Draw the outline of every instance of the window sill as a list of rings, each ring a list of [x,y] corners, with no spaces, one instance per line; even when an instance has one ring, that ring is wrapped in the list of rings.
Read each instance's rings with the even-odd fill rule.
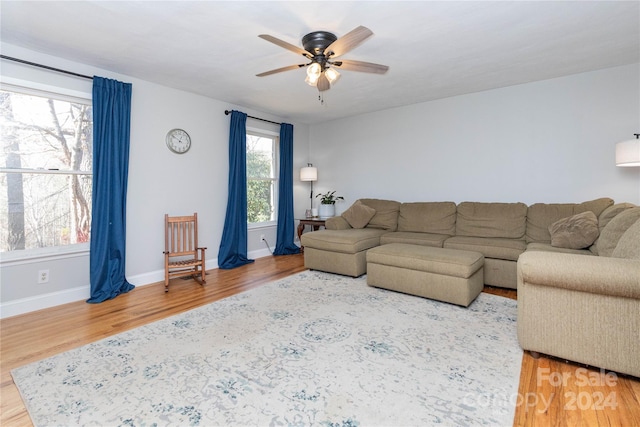
[[[82,243],[73,245],[23,250],[8,252],[4,252],[0,254],[0,267],[6,267],[16,265],[43,262],[84,256],[88,256],[90,251],[90,243]]]
[[[266,222],[258,223],[248,224],[248,230],[254,230],[268,228],[276,227],[277,225],[277,221],[268,221],[270,222]]]

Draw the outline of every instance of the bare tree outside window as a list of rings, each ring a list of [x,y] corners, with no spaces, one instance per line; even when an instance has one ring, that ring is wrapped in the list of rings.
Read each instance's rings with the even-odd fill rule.
[[[58,99],[53,95],[47,94],[41,96],[3,89],[0,94],[0,217],[8,219],[0,224],[0,252],[67,245],[88,242],[90,237],[92,177],[92,122],[91,101],[80,102]]]

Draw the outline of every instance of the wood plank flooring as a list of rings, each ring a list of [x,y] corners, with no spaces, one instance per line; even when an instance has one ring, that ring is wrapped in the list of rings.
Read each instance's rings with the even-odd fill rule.
[[[97,305],[76,302],[48,309],[0,320],[0,426],[32,426],[21,398],[10,376],[9,370],[89,343],[256,287],[274,280],[305,270],[302,255],[259,258],[255,263],[231,270],[210,270],[204,287],[192,280],[174,279],[167,294],[162,282],[137,288],[131,292]],[[514,426],[593,426],[600,425],[640,426],[640,381],[636,378],[612,374],[604,375],[597,370],[551,358],[542,357],[536,360],[524,353],[518,397],[512,397],[517,404]],[[485,292],[516,298],[515,291],[485,286]],[[554,381],[563,375],[567,377],[566,381]]]

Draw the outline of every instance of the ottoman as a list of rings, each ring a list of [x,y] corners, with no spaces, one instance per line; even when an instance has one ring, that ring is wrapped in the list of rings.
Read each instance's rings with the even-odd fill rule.
[[[472,251],[432,247],[400,243],[392,243],[369,249],[366,256],[367,264],[367,284],[373,286],[464,306],[468,306],[482,291],[484,284],[483,270],[484,260],[483,254]]]

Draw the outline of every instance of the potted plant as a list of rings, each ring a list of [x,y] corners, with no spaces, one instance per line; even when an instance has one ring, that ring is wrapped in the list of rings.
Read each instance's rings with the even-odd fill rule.
[[[333,217],[335,214],[335,205],[336,201],[345,199],[341,196],[335,196],[335,191],[328,191],[327,193],[321,194],[317,194],[316,197],[321,197],[321,204],[319,207],[319,214],[320,218],[324,218]]]

